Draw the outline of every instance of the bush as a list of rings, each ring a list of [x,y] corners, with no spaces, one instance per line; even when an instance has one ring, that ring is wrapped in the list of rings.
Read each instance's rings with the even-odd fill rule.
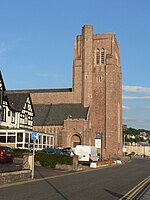
[[[56,164],[63,164],[72,165],[73,161],[73,158],[67,155],[51,154],[49,152],[49,154],[42,152],[36,152],[35,157],[35,161],[39,161],[42,166],[47,167],[55,168]]]
[[[21,149],[17,148],[19,149],[14,149],[13,151],[15,156],[20,157],[24,156],[23,155],[23,154],[28,153],[29,153],[31,152],[27,149]]]

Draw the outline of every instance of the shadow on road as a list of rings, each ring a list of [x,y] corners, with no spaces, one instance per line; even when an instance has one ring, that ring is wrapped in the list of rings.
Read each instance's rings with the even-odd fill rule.
[[[112,191],[107,189],[104,189],[105,191],[109,193],[113,196],[120,198],[124,196],[123,195]]]
[[[49,185],[62,197],[64,198],[62,199],[69,200],[69,199],[64,196],[51,182],[44,177],[40,171],[40,169],[39,171],[37,167],[36,169],[37,173],[39,173],[40,177],[42,177],[45,182]]]

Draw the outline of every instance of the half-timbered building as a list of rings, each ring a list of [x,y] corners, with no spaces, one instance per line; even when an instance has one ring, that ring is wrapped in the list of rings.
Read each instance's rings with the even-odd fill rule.
[[[33,126],[33,120],[34,116],[35,116],[31,98],[29,93],[25,92],[20,93],[16,92],[8,91],[6,90],[2,76],[1,72],[0,74],[0,118],[1,116],[0,125],[0,145],[5,145],[9,146],[13,148],[32,148],[33,144],[33,142],[31,139],[32,132]],[[46,134],[42,132],[38,134],[40,135],[39,140],[36,141],[35,147],[36,149],[40,149],[48,147],[53,147],[54,145],[54,138],[53,134]]]

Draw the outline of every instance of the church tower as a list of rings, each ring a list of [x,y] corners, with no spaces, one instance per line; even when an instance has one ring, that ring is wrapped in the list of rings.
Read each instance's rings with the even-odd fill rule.
[[[114,33],[99,34],[93,35],[93,27],[90,25],[85,25],[82,29],[82,35],[76,37],[74,52],[73,79],[73,83],[74,103],[82,103],[85,107],[89,107],[89,127],[91,130],[91,135],[88,136],[91,137],[90,145],[95,145],[95,141],[96,133],[102,133],[102,151],[103,157],[107,158],[112,157],[122,157],[122,76],[120,64],[120,52],[118,44],[116,39]]]

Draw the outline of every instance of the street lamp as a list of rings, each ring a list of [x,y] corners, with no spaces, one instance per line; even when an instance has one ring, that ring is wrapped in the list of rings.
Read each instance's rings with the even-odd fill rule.
[[[126,151],[125,142],[125,134],[124,132],[123,139],[123,151],[124,163],[125,161],[125,151],[126,153],[125,149]]]

